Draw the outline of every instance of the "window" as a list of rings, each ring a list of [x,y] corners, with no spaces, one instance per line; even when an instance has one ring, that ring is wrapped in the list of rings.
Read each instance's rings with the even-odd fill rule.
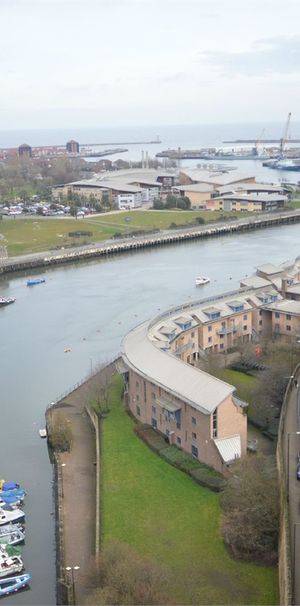
[[[212,337],[208,337],[208,343],[211,343],[212,341]]]
[[[220,345],[220,349],[224,349],[224,343],[221,343]]]
[[[211,332],[212,330],[212,325],[209,325],[208,328],[208,332]]]
[[[224,338],[224,334],[221,334],[220,337],[220,339],[223,339]]]
[[[226,323],[227,322],[223,321],[221,323],[222,328],[225,328],[226,327]]]
[[[274,327],[275,332],[279,332],[280,329],[280,325],[279,324],[275,324]]]
[[[279,312],[275,312],[275,318],[279,318],[280,317],[280,313]]]
[[[157,420],[154,418],[152,418],[151,423],[152,426],[155,430],[157,427]]]
[[[195,334],[195,332],[191,332],[191,338],[194,338]]]
[[[192,456],[196,458],[198,458],[198,448],[196,446],[192,445],[191,450]]]
[[[286,314],[286,320],[290,321],[291,319],[291,315],[290,314]]]
[[[151,394],[152,399],[156,400],[154,399],[156,399],[156,395],[153,391]]]
[[[197,439],[197,434],[193,432],[192,433],[192,439],[195,440]]]
[[[259,310],[259,314],[261,317],[262,313],[262,310]]]
[[[144,399],[146,402],[146,381],[144,381]]]
[[[136,387],[139,387],[139,381],[136,381]]]
[[[140,398],[138,394],[136,394],[136,399],[138,402]]]
[[[156,407],[154,406],[152,406],[152,413],[155,414],[156,414]]]
[[[291,330],[291,325],[286,325],[286,329],[289,333]]]
[[[181,438],[180,437],[176,437],[176,441],[178,445],[181,445]]]
[[[259,321],[259,326],[263,325],[262,324],[262,320]]]
[[[213,437],[215,438],[217,437],[218,427],[217,410],[217,408],[213,413]]]
[[[136,408],[136,413],[139,417],[141,413],[140,409],[140,406],[137,405]]]
[[[244,325],[243,328],[244,331],[247,331],[247,325]]]
[[[244,321],[247,320],[247,314],[243,316],[243,319]]]
[[[196,425],[197,422],[195,417],[192,417],[191,420],[193,425]]]

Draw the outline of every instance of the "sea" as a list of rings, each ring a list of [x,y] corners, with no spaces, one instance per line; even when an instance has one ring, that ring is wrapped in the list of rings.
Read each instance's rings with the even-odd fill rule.
[[[129,162],[141,161],[142,155],[153,160],[158,152],[168,149],[197,149],[205,147],[224,147],[229,150],[244,148],[251,149],[252,145],[227,143],[224,141],[234,141],[240,139],[251,139],[258,140],[261,132],[265,129],[264,138],[280,140],[283,134],[285,124],[278,122],[262,123],[258,122],[252,123],[228,123],[172,125],[150,125],[125,127],[105,127],[85,128],[81,127],[48,129],[0,130],[0,148],[16,147],[25,142],[32,146],[65,145],[68,140],[75,139],[82,146],[90,147],[95,151],[101,151],[118,147],[123,147],[128,151],[104,156],[113,161],[120,158]],[[241,172],[254,175],[258,182],[277,183],[284,182],[297,183],[300,179],[300,173],[292,171],[281,171],[263,167],[261,160],[250,160],[218,161],[220,162],[197,160],[182,160],[179,166],[184,167],[204,166],[208,168],[221,168],[227,170],[237,169]],[[289,139],[300,139],[300,122],[293,122],[290,127]],[[294,147],[289,142],[287,146]]]

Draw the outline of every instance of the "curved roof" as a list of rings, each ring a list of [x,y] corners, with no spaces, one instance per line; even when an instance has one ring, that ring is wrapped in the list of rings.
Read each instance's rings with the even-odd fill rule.
[[[205,414],[211,414],[217,406],[235,391],[234,387],[184,362],[173,355],[157,348],[148,336],[148,322],[144,322],[129,332],[123,340],[121,348],[123,360],[129,368],[163,388],[168,392],[193,406]]]

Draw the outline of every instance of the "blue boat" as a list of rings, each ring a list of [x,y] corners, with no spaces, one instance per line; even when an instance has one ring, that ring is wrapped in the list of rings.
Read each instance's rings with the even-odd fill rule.
[[[44,283],[46,282],[45,278],[32,278],[27,280],[27,286],[31,286],[39,284]]]
[[[29,574],[20,575],[3,579],[0,579],[0,597],[3,597],[19,591],[25,588],[30,584],[31,578]]]
[[[0,483],[0,487],[1,491],[5,491],[9,490],[18,489],[20,488],[20,485],[18,483],[14,482],[7,482],[3,480],[3,482],[1,479]]]
[[[24,499],[26,493],[24,492],[26,491],[21,488],[3,491],[0,491],[0,497],[3,498],[10,497],[14,497],[20,500]]]

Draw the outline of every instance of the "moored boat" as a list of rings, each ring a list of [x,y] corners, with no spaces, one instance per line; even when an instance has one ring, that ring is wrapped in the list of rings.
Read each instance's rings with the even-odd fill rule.
[[[0,297],[0,306],[5,306],[15,302],[16,299],[12,297]]]
[[[27,280],[27,286],[31,286],[43,283],[45,283],[45,278],[32,278]]]
[[[23,542],[25,539],[25,531],[22,525],[18,523],[14,524],[8,524],[0,527],[0,544],[16,545]]]
[[[2,508],[0,508],[0,526],[7,524],[13,523],[25,518],[25,514],[22,510],[18,509],[6,510]]]
[[[20,485],[18,483],[14,482],[8,482],[2,479],[0,481],[0,490],[3,491],[18,489],[20,489]]]
[[[12,575],[20,573],[24,568],[22,557],[20,555],[8,556],[5,551],[1,551],[0,556],[0,578],[6,577]]]
[[[0,579],[0,597],[6,596],[19,591],[20,590],[26,588],[30,584],[31,578],[29,574],[20,575],[11,577],[3,579]]]
[[[206,284],[210,282],[210,278],[208,277],[202,276],[198,276],[195,278],[195,282],[196,286],[201,285],[202,285]]]

